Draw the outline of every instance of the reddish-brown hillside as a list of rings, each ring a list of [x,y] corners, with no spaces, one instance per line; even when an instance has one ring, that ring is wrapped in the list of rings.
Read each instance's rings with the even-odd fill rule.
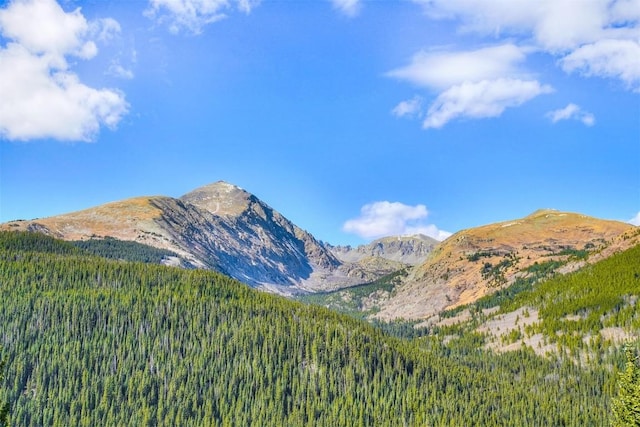
[[[378,317],[385,319],[403,318],[408,319],[426,318],[445,309],[472,302],[513,282],[516,277],[527,275],[526,269],[537,263],[552,261],[567,261],[561,271],[569,271],[582,265],[605,257],[616,251],[638,244],[640,238],[636,232],[637,228],[627,223],[598,219],[579,214],[540,209],[525,218],[483,226],[458,232],[437,246],[424,263],[414,268],[407,278],[390,299],[384,303]]]

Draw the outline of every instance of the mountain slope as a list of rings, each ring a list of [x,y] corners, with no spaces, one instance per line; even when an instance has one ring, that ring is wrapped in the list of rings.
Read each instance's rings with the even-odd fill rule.
[[[640,341],[640,245],[636,244],[630,248],[614,254],[574,272],[564,275],[556,275],[535,284],[523,280],[499,292],[482,298],[471,304],[447,311],[417,326],[426,326],[442,337],[446,335],[448,340],[460,338],[468,334],[480,333],[484,338],[484,347],[500,352],[521,350],[525,346],[541,356],[549,357],[567,355],[577,363],[586,364],[601,360],[608,347],[618,347],[625,343]],[[625,237],[629,240],[634,233],[628,233]]]
[[[37,231],[66,240],[81,240],[110,237],[127,241],[133,241],[172,251],[179,255],[182,266],[212,269],[254,286],[282,293],[331,289],[363,283],[400,268],[400,264],[385,260],[378,263],[367,261],[356,263],[341,262],[320,242],[253,195],[236,186],[221,181],[194,190],[179,198],[157,196],[136,198],[115,202],[73,213],[30,221],[18,221],[2,224],[0,229]]]
[[[209,267],[252,285],[279,286],[305,286],[305,282],[313,282],[312,275],[321,272],[330,273],[338,269],[341,263],[311,235],[298,227],[256,197],[236,186],[223,182],[217,182],[197,189],[181,197],[178,203],[162,206],[163,215],[160,220],[166,230],[171,230],[172,236],[181,246],[191,248]]]
[[[629,224],[592,218],[584,215],[550,210],[540,210],[522,219],[498,223],[461,231],[441,243],[430,255],[424,263],[414,268],[388,301],[383,303],[378,316],[384,319],[402,318],[409,319],[427,318],[445,309],[472,302],[513,282],[518,277],[526,277],[534,265],[547,265],[551,262],[564,273],[609,255],[614,251],[630,247],[638,243],[637,228]]]

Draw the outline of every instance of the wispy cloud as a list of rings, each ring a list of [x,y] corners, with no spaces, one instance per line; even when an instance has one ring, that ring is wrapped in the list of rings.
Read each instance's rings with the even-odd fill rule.
[[[227,12],[237,10],[247,14],[260,3],[260,0],[149,0],[149,6],[145,12],[146,16],[168,26],[170,31],[175,34],[185,31],[194,34],[200,34],[206,25],[219,21],[227,17]]]
[[[640,91],[640,40],[601,40],[597,42],[582,46],[561,59],[562,68],[567,72],[578,72],[583,75],[619,79],[629,88],[636,92]]]
[[[412,57],[411,62],[407,65],[387,73],[388,76],[398,78],[423,87],[440,90],[445,89],[466,82],[472,82],[500,78],[508,75],[512,76],[524,73],[518,69],[518,63],[522,62],[526,56],[521,49],[512,44],[505,44],[497,46],[468,51],[448,52],[419,52]]]
[[[636,226],[640,226],[640,212],[638,212],[635,217],[634,217],[627,222],[629,223]]]
[[[114,60],[111,63],[107,71],[107,74],[120,78],[125,79],[134,79],[134,74],[132,70],[123,67],[118,61]]]
[[[423,234],[441,240],[449,237],[451,233],[438,229],[435,225],[427,223],[428,211],[425,205],[410,206],[399,202],[380,201],[362,206],[359,217],[346,221],[343,226],[343,231],[354,234],[364,238],[375,238],[396,235],[408,235]]]
[[[361,0],[330,0],[336,10],[340,11],[342,13],[347,16],[352,17],[356,16],[359,12],[361,7]]]
[[[593,114],[585,111],[581,109],[578,105],[571,103],[565,107],[561,109],[550,111],[547,115],[552,122],[555,123],[562,120],[576,120],[581,121],[584,125],[589,126],[593,126],[595,123],[595,118]]]
[[[39,138],[51,138],[60,140],[83,141],[93,140],[101,126],[115,127],[128,110],[128,105],[122,92],[112,89],[94,89],[82,83],[77,75],[70,70],[69,57],[87,60],[92,58],[99,52],[95,40],[104,40],[120,28],[113,19],[88,22],[78,9],[67,13],[53,0],[16,0],[0,11],[0,35],[9,41],[0,48],[0,136],[12,140],[29,140]]]
[[[392,115],[393,114],[398,117],[403,117],[407,116],[410,117],[415,116],[420,114],[422,107],[423,100],[421,96],[416,96],[412,98],[412,99],[400,102],[392,111]]]

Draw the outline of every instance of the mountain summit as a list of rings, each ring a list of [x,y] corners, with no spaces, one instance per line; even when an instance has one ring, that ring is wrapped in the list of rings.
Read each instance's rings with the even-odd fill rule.
[[[253,204],[260,202],[256,197],[239,187],[224,181],[219,181],[214,183],[200,187],[180,197],[180,200],[195,206],[201,209],[220,216],[235,216],[243,212]]]

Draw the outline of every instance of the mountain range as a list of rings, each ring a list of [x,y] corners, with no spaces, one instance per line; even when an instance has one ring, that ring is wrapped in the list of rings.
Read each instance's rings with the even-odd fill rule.
[[[41,219],[12,221],[0,225],[0,229],[36,231],[58,238],[72,241],[110,238],[141,243],[174,252],[175,256],[164,258],[164,263],[183,267],[215,270],[255,287],[286,295],[326,292],[369,283],[402,269],[407,272],[391,291],[378,296],[375,316],[384,319],[426,319],[446,309],[472,302],[507,286],[519,278],[530,276],[533,266],[550,265],[559,272],[568,272],[640,243],[639,229],[627,223],[598,219],[575,213],[541,210],[523,218],[460,231],[442,242],[421,235],[386,237],[358,247],[334,246],[320,241],[255,196],[235,185],[220,181],[196,189],[178,198],[162,196],[141,197],[109,203],[77,212]]]
[[[373,280],[400,268],[405,262],[401,253],[391,243],[390,256],[385,256],[387,244],[382,242],[377,246],[376,255],[360,253],[357,257],[347,255],[359,249],[341,248],[334,253],[329,245],[325,245],[287,219],[258,198],[237,186],[221,181],[194,190],[178,198],[161,196],[141,197],[109,203],[77,212],[29,221],[14,221],[0,225],[0,229],[36,231],[65,240],[102,239],[108,237],[126,241],[133,241],[174,252],[178,256],[165,259],[165,263],[190,268],[203,268],[217,271],[253,286],[284,294],[332,289],[354,285]],[[426,252],[422,245],[424,237],[404,240],[403,249],[409,262],[415,262],[419,253]]]

